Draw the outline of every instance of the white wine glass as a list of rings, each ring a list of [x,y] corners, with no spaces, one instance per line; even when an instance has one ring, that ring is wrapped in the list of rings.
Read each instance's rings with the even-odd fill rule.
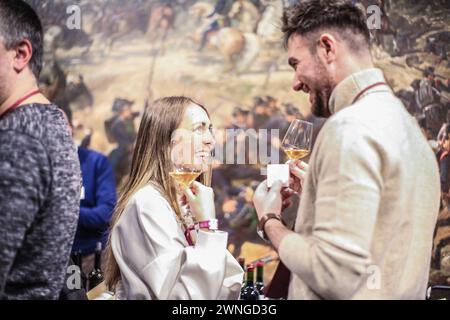
[[[175,166],[174,168],[169,174],[176,182],[177,183],[184,189],[190,186],[194,180],[195,180],[199,177],[202,172],[201,169],[198,168],[194,166]]]
[[[313,131],[313,124],[309,122],[303,120],[295,119],[290,125],[282,141],[281,147],[282,149],[290,160],[295,161],[304,158],[309,155],[311,150]]]
[[[184,189],[189,188],[194,181],[201,175],[204,174],[204,181],[207,185],[208,180],[211,178],[209,173],[212,165],[213,157],[210,151],[199,151],[200,155],[195,156],[194,154],[180,152],[171,154],[172,168],[168,175],[176,182],[178,192],[182,193]]]

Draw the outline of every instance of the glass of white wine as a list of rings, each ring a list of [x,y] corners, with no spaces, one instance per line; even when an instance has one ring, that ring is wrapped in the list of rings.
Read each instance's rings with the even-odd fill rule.
[[[281,146],[282,149],[286,154],[289,159],[295,161],[303,158],[309,155],[311,148],[313,132],[313,124],[309,122],[297,119],[295,119],[290,125],[283,139]]]
[[[201,169],[196,166],[184,165],[179,165],[174,167],[173,171],[168,172],[172,179],[174,179],[178,186],[179,190],[188,188],[202,173]],[[190,236],[186,236],[190,245],[196,242],[196,235],[194,226],[196,221],[193,216],[188,204],[187,203],[180,208],[184,208],[181,213],[181,220],[186,229],[185,229],[188,235]]]
[[[202,173],[200,168],[193,166],[176,166],[169,174],[179,185],[185,189],[186,188],[190,186],[193,181],[197,179],[200,175]]]
[[[195,157],[191,159],[183,159],[188,161],[182,163],[183,161],[179,159],[175,159],[176,157],[172,155],[172,165],[173,169],[169,172],[170,177],[175,180],[180,195],[184,189],[189,188],[192,183],[203,173],[205,173],[205,168],[210,164],[210,157],[202,157],[201,161],[195,159]],[[179,208],[182,209],[181,216],[181,221],[185,227],[185,232],[189,233],[188,241],[190,244],[195,243],[197,238],[195,228],[196,219],[193,215],[187,202]],[[185,163],[190,162],[192,163]]]
[[[169,174],[171,178],[175,181],[180,190],[179,191],[183,190],[189,187],[192,183],[195,180],[205,171],[206,167],[204,163],[210,160],[203,157],[200,157],[194,153],[194,147],[193,143],[190,139],[187,144],[183,139],[179,138],[177,145],[175,143],[170,155],[171,156],[172,168]]]

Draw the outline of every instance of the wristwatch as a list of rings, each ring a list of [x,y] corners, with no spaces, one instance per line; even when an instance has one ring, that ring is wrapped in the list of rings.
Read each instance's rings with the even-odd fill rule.
[[[264,215],[263,215],[261,219],[259,221],[257,227],[257,233],[261,238],[267,242],[271,242],[270,241],[267,236],[264,229],[265,225],[270,219],[274,219],[279,220],[285,227],[286,225],[286,224],[282,218],[281,215],[272,213],[268,213]]]

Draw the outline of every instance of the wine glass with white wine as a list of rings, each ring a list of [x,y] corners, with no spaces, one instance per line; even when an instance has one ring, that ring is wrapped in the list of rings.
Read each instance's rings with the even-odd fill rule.
[[[185,189],[186,188],[190,186],[193,181],[197,179],[200,175],[202,173],[200,169],[194,166],[178,166],[173,169],[173,171],[169,172],[169,174],[179,185]]]
[[[185,138],[181,135],[174,135],[173,146],[170,155],[172,164],[172,168],[169,174],[174,181],[176,182],[180,192],[190,186],[194,180],[196,180],[202,173],[206,171],[210,160],[210,151],[209,153],[203,150],[194,152],[195,148],[194,142],[191,137]]]
[[[304,158],[309,155],[311,149],[313,130],[313,124],[309,122],[297,119],[295,119],[290,125],[288,130],[285,135],[282,142],[281,147],[282,149],[290,160],[295,161]]]
[[[211,157],[205,153],[201,158],[201,160],[194,157],[188,157],[188,159],[181,157],[176,157],[176,155],[172,155],[172,165],[173,169],[169,172],[170,177],[176,181],[177,188],[180,193],[185,189],[190,187],[190,186],[207,168],[210,165]],[[190,236],[188,241],[196,242],[196,233],[193,227],[196,221],[195,217],[193,216],[188,204],[186,203],[182,207],[181,218],[186,230]]]

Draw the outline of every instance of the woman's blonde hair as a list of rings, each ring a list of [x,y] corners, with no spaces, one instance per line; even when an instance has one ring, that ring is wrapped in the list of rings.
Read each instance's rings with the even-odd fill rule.
[[[167,97],[156,100],[145,111],[141,121],[134,150],[130,173],[128,177],[120,188],[118,202],[113,215],[111,223],[108,244],[106,250],[104,269],[105,269],[105,283],[109,290],[114,291],[117,284],[120,279],[120,271],[111,248],[111,238],[112,230],[117,223],[131,197],[139,190],[150,183],[160,191],[174,210],[177,216],[181,218],[180,210],[177,199],[175,185],[169,174],[172,169],[172,164],[170,154],[172,135],[181,123],[187,107],[191,105],[197,105],[207,111],[203,106],[187,97],[180,96],[178,97]],[[210,185],[211,169],[198,178],[202,184]]]

